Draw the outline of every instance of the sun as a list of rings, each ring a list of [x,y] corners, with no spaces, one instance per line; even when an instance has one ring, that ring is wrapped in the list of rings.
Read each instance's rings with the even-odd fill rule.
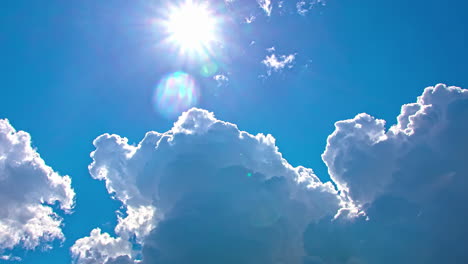
[[[189,0],[178,6],[174,6],[170,7],[167,17],[163,22],[167,35],[167,41],[172,45],[179,49],[181,53],[195,54],[200,56],[208,54],[218,40],[218,20],[214,13],[208,7],[206,3],[199,3]]]

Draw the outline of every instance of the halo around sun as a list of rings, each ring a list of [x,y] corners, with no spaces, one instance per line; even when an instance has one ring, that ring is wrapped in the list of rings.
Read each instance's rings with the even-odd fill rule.
[[[191,0],[187,0],[181,4],[169,6],[166,18],[162,22],[167,36],[165,41],[178,50],[181,54],[194,56],[205,57],[211,53],[214,44],[219,41],[219,36],[218,32],[219,26],[219,20],[214,13],[209,7],[207,3],[195,2]]]

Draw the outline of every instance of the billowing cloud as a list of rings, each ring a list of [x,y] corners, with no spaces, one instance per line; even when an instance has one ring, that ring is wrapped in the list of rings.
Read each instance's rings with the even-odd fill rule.
[[[92,154],[93,162],[89,168],[92,177],[105,181],[107,189],[115,198],[121,201],[127,210],[126,217],[119,217],[119,223],[115,230],[118,238],[111,238],[105,233],[106,243],[91,243],[87,241],[102,241],[100,231],[93,231],[91,236],[77,241],[72,252],[78,263],[102,263],[120,258],[125,260],[142,258],[144,263],[301,263],[304,256],[303,243],[303,233],[308,224],[326,217],[331,218],[343,207],[350,206],[338,196],[331,183],[322,183],[311,170],[303,167],[291,167],[275,146],[275,139],[270,135],[252,135],[240,130],[233,124],[217,120],[212,113],[198,109],[192,109],[182,115],[170,131],[164,133],[148,132],[139,145],[130,145],[125,138],[115,135],[104,134],[94,141],[96,149]],[[123,239],[140,245],[142,252],[133,252],[124,244],[119,244]],[[89,262],[88,256],[100,256],[95,262]],[[107,248],[115,245],[116,249]]]
[[[71,252],[78,264],[92,264],[103,263],[101,264],[120,263],[116,260],[128,259],[129,260],[132,253],[132,245],[129,241],[122,238],[113,238],[107,233],[101,233],[101,229],[97,228],[92,230],[89,237],[78,239],[72,247]]]
[[[336,220],[333,224],[326,222],[310,227],[309,231],[311,235],[318,232],[322,237],[333,237],[340,241],[333,254],[327,247],[332,246],[331,241],[324,243],[318,239],[310,239],[306,246],[311,253],[315,251],[326,263],[344,263],[348,261],[360,259],[361,263],[464,263],[468,261],[467,245],[468,229],[464,220],[468,215],[466,211],[468,179],[468,90],[438,84],[434,87],[427,87],[415,103],[404,105],[395,125],[386,130],[384,121],[365,114],[359,114],[353,119],[337,122],[335,132],[329,136],[323,159],[328,167],[330,175],[342,193],[354,200],[367,212],[368,220],[360,220],[353,223]]]
[[[46,165],[44,161],[31,145],[31,138],[29,134],[23,131],[16,131],[10,124],[8,120],[0,120],[0,249],[0,253],[17,246],[21,246],[27,249],[33,249],[41,245],[46,249],[48,243],[56,239],[63,240],[64,236],[61,228],[63,219],[52,209],[52,205],[57,205],[67,213],[73,208],[75,194],[71,186],[71,180],[69,176],[61,176],[50,167]],[[2,259],[15,260],[16,258],[9,255],[3,255]]]
[[[352,119],[337,122],[335,132],[329,136],[323,158],[328,167],[330,176],[338,190],[330,183],[322,183],[311,170],[303,167],[291,167],[278,151],[273,136],[260,134],[255,136],[239,130],[235,125],[218,120],[206,110],[192,109],[181,116],[170,131],[163,133],[149,132],[138,145],[129,145],[127,139],[116,135],[103,134],[94,141],[96,149],[92,154],[93,162],[88,169],[94,178],[105,181],[108,192],[123,203],[126,212],[119,215],[114,238],[95,230],[87,237],[77,241],[72,252],[79,263],[306,263],[347,264],[356,263],[461,263],[468,261],[465,220],[468,216],[465,209],[468,170],[467,149],[468,90],[442,85],[426,88],[416,103],[404,105],[395,125],[386,130],[384,121],[362,113]]]
[[[323,154],[323,158],[329,169],[330,175],[340,188],[361,204],[369,203],[383,193],[394,192],[400,195],[408,195],[417,200],[431,194],[435,194],[441,188],[451,184],[458,177],[468,168],[464,161],[468,161],[463,153],[468,145],[468,139],[464,134],[468,128],[468,124],[465,120],[468,109],[468,90],[442,85],[427,88],[417,102],[403,106],[396,125],[385,131],[385,120],[380,120],[366,114],[359,114],[353,119],[340,121],[335,124],[336,129],[328,139],[326,150]]]
[[[267,67],[267,71],[268,75],[270,75],[272,71],[279,71],[286,67],[291,68],[293,67],[293,63],[296,55],[294,54],[276,56],[275,54],[270,54],[272,55],[267,55],[265,59],[261,62]],[[268,50],[270,52],[274,51],[274,47],[273,47]]]

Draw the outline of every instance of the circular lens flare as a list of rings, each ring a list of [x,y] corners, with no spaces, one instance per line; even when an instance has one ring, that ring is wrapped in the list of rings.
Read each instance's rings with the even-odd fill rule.
[[[176,117],[181,113],[196,105],[199,97],[198,89],[194,80],[189,74],[180,71],[168,75],[160,81],[155,91],[154,98],[154,104],[158,112],[168,118]]]
[[[214,75],[218,70],[218,66],[215,62],[211,61],[206,61],[201,65],[200,74],[204,77],[210,77]]]
[[[195,2],[191,0],[187,0],[182,4],[169,7],[168,17],[162,22],[165,28],[167,36],[166,41],[177,48],[181,54],[195,55],[204,58],[209,57],[210,53],[212,52],[213,44],[218,41],[218,24],[219,20],[213,12],[207,5],[207,2],[203,3]]]

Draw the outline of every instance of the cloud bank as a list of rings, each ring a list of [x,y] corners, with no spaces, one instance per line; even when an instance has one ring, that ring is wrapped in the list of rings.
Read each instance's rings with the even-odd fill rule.
[[[170,131],[163,133],[149,132],[138,145],[130,145],[127,139],[116,135],[103,134],[94,141],[96,149],[92,154],[93,163],[88,167],[93,178],[105,181],[107,191],[124,205],[126,212],[119,215],[114,238],[98,229],[93,230],[90,236],[77,241],[71,251],[77,263],[301,263],[308,264],[327,263],[463,263],[468,261],[466,217],[468,162],[467,157],[468,141],[466,134],[468,127],[468,90],[440,85],[428,87],[415,103],[404,105],[395,125],[386,130],[384,121],[362,113],[352,119],[337,122],[335,131],[329,136],[323,158],[334,184],[321,182],[310,168],[290,166],[278,150],[271,135],[252,135],[240,130],[233,124],[217,120],[212,113],[198,109],[192,109],[182,115]]]
[[[61,229],[62,220],[52,207],[52,205],[58,205],[63,211],[68,212],[73,208],[75,194],[71,186],[71,180],[69,176],[61,176],[50,167],[46,165],[44,161],[31,145],[31,138],[29,134],[23,131],[17,131],[10,125],[9,120],[0,120],[0,249],[0,253],[18,246],[28,249],[34,249],[39,246],[45,248],[49,247],[48,243],[56,239],[63,240],[64,236]],[[17,258],[4,254],[1,258],[5,260],[17,260]]]

